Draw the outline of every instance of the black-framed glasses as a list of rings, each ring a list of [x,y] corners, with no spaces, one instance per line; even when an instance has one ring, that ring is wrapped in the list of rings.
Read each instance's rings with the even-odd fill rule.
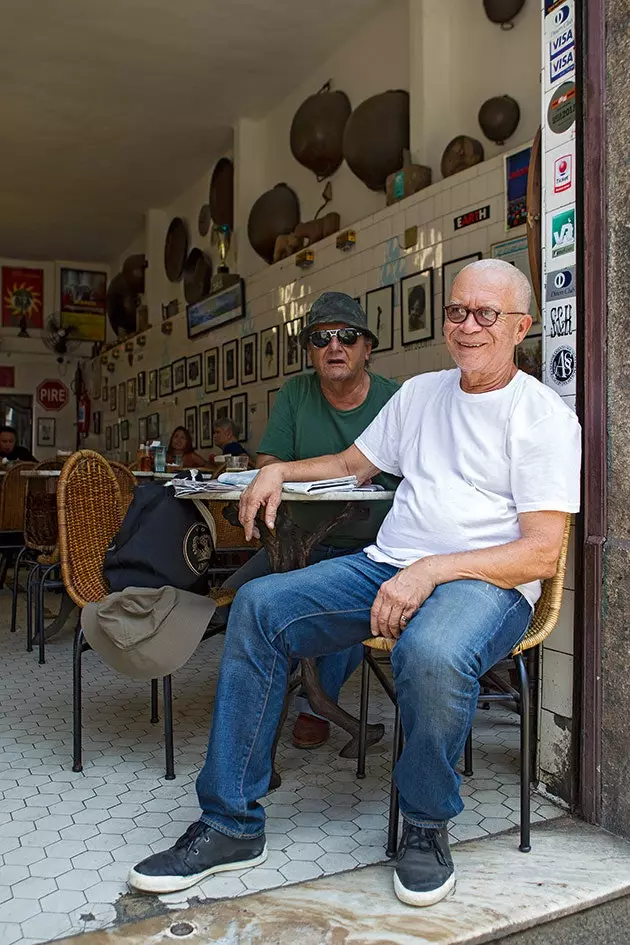
[[[345,346],[353,346],[364,333],[358,329],[347,327],[346,328],[328,329],[312,330],[309,335],[309,339],[315,348],[324,348],[329,344],[333,337],[337,337],[339,342]]]
[[[503,312],[490,308],[484,308],[474,309],[458,304],[450,304],[443,307],[446,319],[455,324],[463,324],[466,320],[469,314],[472,314],[477,324],[481,327],[490,327],[495,324],[500,315],[518,315],[522,316],[529,313],[515,312]]]

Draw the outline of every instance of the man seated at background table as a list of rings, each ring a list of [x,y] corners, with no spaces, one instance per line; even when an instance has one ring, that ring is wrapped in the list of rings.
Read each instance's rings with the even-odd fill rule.
[[[562,543],[566,514],[579,508],[580,430],[576,416],[556,393],[514,367],[514,350],[531,326],[529,282],[515,267],[496,259],[469,264],[457,277],[445,309],[445,344],[459,369],[425,374],[409,379],[352,447],[337,455],[265,467],[242,496],[240,515],[247,537],[262,506],[267,527],[273,527],[283,482],[352,474],[361,482],[381,470],[404,477],[375,542],[362,552],[289,573],[268,575],[243,587],[236,596],[229,619],[206,762],[196,783],[202,816],[169,850],[153,855],[130,872],[129,883],[142,890],[156,892],[184,889],[216,871],[259,864],[265,860],[264,811],[258,800],[267,792],[271,769],[271,748],[282,707],[288,669],[293,659],[337,652],[373,634],[395,640],[391,663],[405,737],[404,749],[394,771],[405,825],[393,880],[396,895],[408,905],[430,905],[442,899],[455,884],[446,823],[463,809],[456,768],[476,709],[480,676],[508,654],[525,634],[543,579],[554,575]]]
[[[32,454],[29,449],[23,446],[19,446],[17,442],[17,431],[12,426],[5,426],[0,427],[0,460],[8,462],[14,462],[18,461],[29,462],[38,462]]]
[[[239,456],[246,456],[249,462],[250,458],[249,455],[238,439],[238,429],[232,418],[226,417],[215,421],[213,429],[213,440],[222,455]],[[214,457],[210,457],[210,462],[214,461]]]
[[[288,381],[278,393],[258,451],[257,467],[310,458],[347,449],[371,422],[399,387],[397,382],[367,371],[370,354],[379,340],[368,328],[365,312],[356,300],[341,292],[326,292],[317,299],[307,316],[307,323],[298,340],[310,352],[314,373],[300,375]],[[309,563],[355,552],[373,541],[392,503],[384,501],[369,505],[369,517],[363,521],[351,521],[333,530],[322,544],[317,545],[311,554]],[[318,661],[318,674],[323,691],[337,703],[342,686],[362,660],[362,647],[357,645],[344,652],[321,657]],[[297,697],[299,713],[292,734],[293,744],[302,749],[314,749],[324,744],[329,736],[331,723],[313,714],[305,695]],[[312,531],[339,508],[339,504],[318,502],[315,506],[293,504],[291,513],[294,520],[308,531]],[[225,582],[224,586],[236,589],[252,579],[270,573],[267,553],[263,548]],[[396,489],[399,479],[381,474],[374,481],[387,489]]]

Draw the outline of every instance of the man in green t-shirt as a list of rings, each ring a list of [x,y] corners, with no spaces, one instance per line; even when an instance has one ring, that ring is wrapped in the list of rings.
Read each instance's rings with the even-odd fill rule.
[[[343,292],[326,292],[316,300],[307,316],[307,323],[300,336],[300,343],[310,351],[314,372],[299,375],[287,382],[278,394],[259,448],[257,466],[316,457],[346,450],[372,421],[399,387],[397,382],[369,372],[367,366],[371,351],[378,345],[378,338],[368,327],[366,314],[358,302]],[[369,506],[369,519],[358,522],[348,522],[330,532],[325,541],[313,550],[309,563],[361,550],[373,541],[392,503],[376,502]],[[321,686],[331,699],[337,701],[343,684],[361,662],[363,648],[359,645],[341,653],[318,658],[317,662]],[[328,740],[330,727],[327,721],[313,714],[306,700],[302,696],[299,715],[293,730],[293,742],[298,748],[317,748]],[[341,507],[340,503],[296,504],[292,508],[293,520],[310,531]],[[227,580],[225,586],[235,589],[254,578],[270,572],[266,551],[261,550]],[[373,481],[387,489],[396,489],[399,479],[382,473]]]

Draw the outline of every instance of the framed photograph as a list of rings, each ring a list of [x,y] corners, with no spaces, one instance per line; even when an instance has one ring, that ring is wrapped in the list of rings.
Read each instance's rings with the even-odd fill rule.
[[[138,439],[140,444],[145,444],[148,438],[147,429],[147,417],[142,417],[144,418],[139,418],[138,425]]]
[[[199,411],[199,446],[202,448],[212,448],[213,444],[213,403],[207,403],[200,406]]]
[[[174,393],[186,388],[186,358],[182,357],[174,362],[172,366],[172,392]]]
[[[459,273],[466,265],[482,258],[482,253],[478,252],[446,262],[442,266],[442,304],[447,305],[451,298],[451,292],[454,280]]]
[[[205,351],[204,355],[205,369],[205,389],[206,393],[213,393],[219,391],[219,352],[218,347],[214,347]]]
[[[196,337],[220,326],[245,316],[245,291],[244,282],[241,278],[238,283],[213,294],[197,303],[187,306],[186,311],[187,332],[189,338]]]
[[[102,402],[107,404],[109,397],[109,378],[105,375],[102,382],[101,397]]]
[[[119,449],[120,445],[120,430],[119,423],[115,423],[112,428],[112,448],[115,450]]]
[[[158,394],[161,399],[172,394],[173,389],[172,380],[172,365],[167,365],[160,368],[159,371]]]
[[[104,342],[106,338],[106,310],[107,272],[60,267],[59,272],[60,300],[61,324],[63,328],[72,328],[72,338],[80,341],[97,342]]]
[[[37,424],[37,447],[54,447],[56,444],[56,419],[47,417],[39,417]]]
[[[126,382],[121,382],[118,386],[118,393],[117,397],[118,407],[118,416],[122,418],[126,415]]]
[[[528,334],[522,342],[516,348],[516,363],[518,368],[522,371],[533,376],[539,380],[542,380],[542,335],[532,336]]]
[[[148,395],[149,401],[154,401],[158,399],[158,374],[157,370],[153,370],[149,372],[148,383]]]
[[[239,442],[246,441],[248,437],[247,418],[247,393],[242,393],[231,396],[231,418],[238,430],[238,438]]]
[[[300,345],[298,339],[302,326],[303,320],[301,316],[293,320],[284,324],[283,329],[284,338],[283,349],[283,374],[287,375],[291,374],[298,373],[302,370],[303,358],[303,350]]]
[[[195,388],[201,386],[203,381],[202,368],[202,355],[200,353],[186,359],[186,384],[188,388]]]
[[[189,433],[192,441],[192,445],[193,449],[196,449],[198,445],[198,413],[196,405],[185,409],[184,416],[184,426]]]
[[[402,342],[403,346],[432,339],[434,335],[433,280],[433,268],[414,273],[401,279],[401,302]]]
[[[137,378],[137,396],[144,398],[146,395],[146,372],[143,371],[138,373]]]
[[[366,310],[368,326],[373,333],[378,337],[379,341],[377,352],[393,350],[393,320],[394,298],[394,285],[389,285],[366,292]]]
[[[147,436],[149,440],[155,440],[159,438],[160,431],[159,414],[156,412],[147,417]]]
[[[222,357],[223,389],[226,390],[238,386],[238,338],[227,342],[222,345]]]
[[[258,374],[257,365],[257,343],[258,339],[257,332],[241,338],[241,343],[240,376],[242,385],[252,383],[257,381]]]
[[[116,385],[112,383],[109,394],[109,408],[111,412],[116,412],[117,406],[117,389]]]
[[[231,402],[230,398],[226,398],[214,402],[214,410],[213,425],[220,419],[231,418]]]
[[[136,407],[136,378],[131,378],[127,380],[127,413],[135,412]]]
[[[269,415],[270,416],[275,402],[276,396],[280,388],[276,388],[267,391],[267,414],[269,419]]]
[[[92,431],[94,435],[100,435],[101,433],[102,415],[101,411],[95,411],[93,415],[92,427]]]
[[[112,429],[111,425],[108,425],[105,430],[105,447],[106,451],[110,451],[112,447]]]
[[[120,437],[122,441],[128,441],[130,436],[130,423],[128,419],[123,419],[120,423]]]
[[[532,282],[529,258],[527,237],[523,236],[505,240],[492,245],[491,250],[492,257],[505,261],[513,265],[527,277],[528,281]],[[542,317],[536,301],[535,294],[532,293],[531,315],[533,319],[533,323],[528,332],[528,338],[542,335]]]
[[[273,379],[279,377],[279,328],[276,326],[263,330],[260,334],[260,376],[261,380]]]

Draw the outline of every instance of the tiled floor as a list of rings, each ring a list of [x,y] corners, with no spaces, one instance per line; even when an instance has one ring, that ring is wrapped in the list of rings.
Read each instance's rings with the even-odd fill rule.
[[[36,654],[25,654],[23,633],[8,633],[8,594],[0,591],[0,660],[4,671],[0,716],[0,945],[38,942],[111,924],[117,917],[116,901],[128,890],[124,879],[131,864],[165,846],[199,816],[193,782],[204,754],[223,638],[207,641],[174,680],[177,780],[164,781],[162,727],[149,723],[149,686],[114,674],[94,653],[86,654],[84,668],[84,772],[71,772],[71,631],[67,631],[47,647],[47,664],[39,667]],[[386,739],[370,751],[366,780],[355,779],[355,762],[337,757],[346,737],[336,731],[326,748],[305,754],[290,745],[291,716],[277,755],[284,784],[266,800],[269,857],[263,868],[219,875],[184,893],[161,898],[167,904],[185,903],[188,896],[200,899],[232,896],[341,871],[384,859],[392,714],[388,701],[373,684],[370,719],[387,722]],[[490,712],[479,711],[475,729],[475,776],[462,786],[467,806],[451,827],[454,842],[504,830],[518,822],[517,720],[514,715],[496,707]],[[344,705],[352,711],[358,710],[358,674],[344,690]],[[535,796],[533,820],[557,816],[561,811]]]

